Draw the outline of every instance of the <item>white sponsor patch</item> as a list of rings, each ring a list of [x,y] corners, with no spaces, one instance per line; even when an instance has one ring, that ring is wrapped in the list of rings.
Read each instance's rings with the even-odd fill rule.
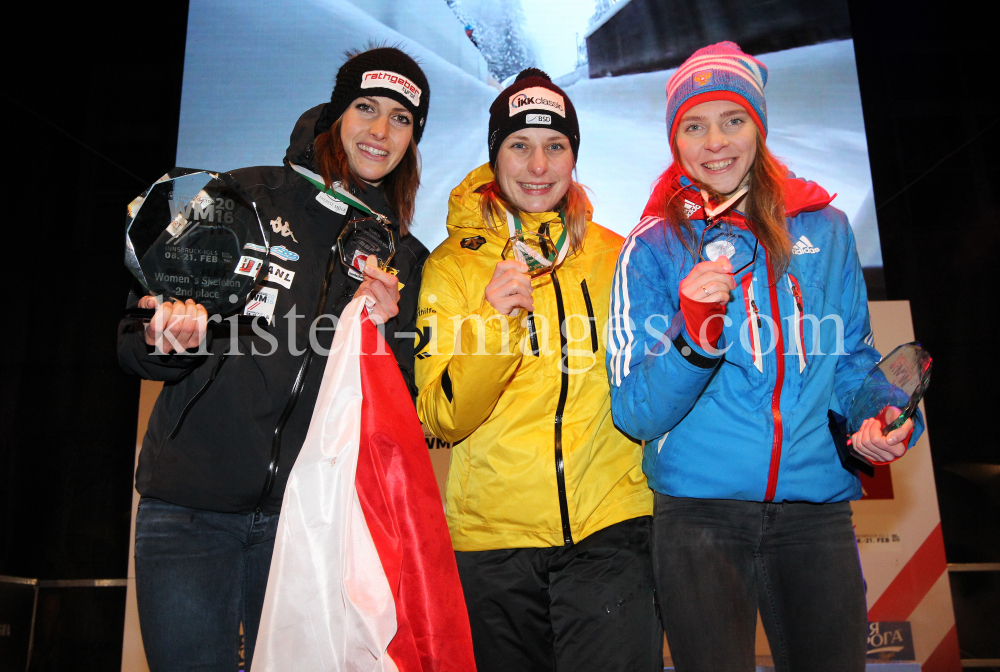
[[[566,117],[565,102],[562,96],[544,87],[531,87],[511,95],[509,101],[509,117],[530,109],[539,109],[554,112],[562,117]]]
[[[259,287],[253,291],[247,300],[243,313],[244,315],[254,317],[264,317],[270,325],[273,321],[273,316],[276,303],[276,298],[279,290],[273,288]]]
[[[235,273],[252,277],[256,277],[258,274],[264,262],[262,260],[251,257],[241,256],[236,268]]]
[[[422,93],[421,89],[406,77],[394,72],[382,70],[366,71],[362,77],[361,89],[384,88],[396,91],[404,95],[415,106],[419,106]]]
[[[545,114],[528,114],[526,118],[526,123],[528,124],[551,125],[551,115]]]
[[[347,204],[339,200],[324,192],[319,192],[317,195],[316,200],[327,208],[338,214],[343,215],[347,213],[348,208]]]
[[[274,263],[269,263],[269,272],[266,280],[283,286],[290,289],[292,283],[296,272],[290,271]]]
[[[247,242],[244,246],[244,249],[246,249],[262,253],[267,254],[268,250],[266,247]]]
[[[690,218],[701,206],[689,200],[685,199],[684,203],[685,215]]]

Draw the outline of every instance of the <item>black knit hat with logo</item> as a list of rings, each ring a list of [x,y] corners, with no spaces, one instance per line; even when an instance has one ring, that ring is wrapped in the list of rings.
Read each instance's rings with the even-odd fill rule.
[[[549,128],[565,135],[569,140],[575,159],[578,155],[579,141],[579,126],[574,106],[563,90],[554,84],[546,73],[536,68],[529,68],[522,71],[511,85],[498,96],[490,108],[488,144],[490,165],[495,167],[500,146],[509,135],[524,128]]]
[[[349,58],[337,72],[335,85],[329,103],[317,122],[315,129],[316,136],[326,131],[340,118],[355,99],[364,96],[382,96],[398,101],[413,114],[413,138],[416,143],[420,141],[426,121],[430,92],[426,77],[417,63],[403,51],[393,47],[378,47],[361,52]]]

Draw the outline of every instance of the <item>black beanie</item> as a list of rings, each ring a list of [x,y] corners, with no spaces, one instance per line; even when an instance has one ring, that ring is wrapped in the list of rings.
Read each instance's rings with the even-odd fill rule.
[[[546,127],[566,135],[569,140],[574,157],[578,157],[579,139],[579,126],[574,106],[564,91],[553,83],[545,72],[535,68],[529,68],[522,71],[511,85],[500,94],[490,108],[488,143],[490,166],[495,167],[500,146],[509,135],[521,129],[532,127]]]
[[[335,85],[329,103],[317,122],[315,129],[316,136],[326,131],[340,118],[355,99],[364,96],[383,96],[398,101],[413,114],[413,138],[415,143],[419,143],[425,126],[430,94],[429,85],[423,71],[413,59],[402,51],[393,47],[378,47],[361,52],[348,59],[337,72]]]

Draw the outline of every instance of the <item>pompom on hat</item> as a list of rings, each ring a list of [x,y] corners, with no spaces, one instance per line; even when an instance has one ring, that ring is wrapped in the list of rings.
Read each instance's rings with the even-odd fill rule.
[[[579,126],[574,106],[563,90],[552,82],[547,73],[535,68],[527,68],[520,73],[512,84],[500,94],[491,105],[488,132],[489,165],[495,167],[500,147],[506,138],[513,133],[524,128],[548,128],[563,134],[568,138],[574,157],[577,159],[580,139]]]
[[[415,143],[419,143],[425,126],[430,96],[429,84],[420,66],[404,52],[394,47],[375,47],[350,56],[337,72],[335,85],[329,103],[318,120],[315,129],[316,136],[327,131],[344,113],[353,101],[362,96],[387,97],[397,101],[413,114],[413,138]]]
[[[735,42],[725,41],[699,49],[681,65],[667,83],[666,92],[667,99],[666,122],[672,147],[679,122],[687,111],[698,104],[719,100],[726,100],[739,104],[747,110],[763,137],[767,136],[767,120],[764,90],[769,71],[760,61],[743,52]]]

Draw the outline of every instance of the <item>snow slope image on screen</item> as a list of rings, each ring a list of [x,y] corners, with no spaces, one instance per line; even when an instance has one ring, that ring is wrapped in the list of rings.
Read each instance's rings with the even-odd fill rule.
[[[681,7],[667,0],[419,0],[287,0],[250,4],[234,0],[191,0],[176,165],[216,170],[280,163],[296,118],[305,110],[328,99],[345,52],[371,43],[397,45],[418,59],[430,82],[431,99],[427,125],[420,146],[422,174],[413,233],[431,250],[444,239],[448,195],[470,170],[487,161],[488,105],[521,68],[532,66],[545,70],[572,98],[582,127],[577,179],[589,188],[597,222],[625,236],[637,224],[656,177],[672,162],[665,124],[665,84],[679,63],[699,46],[731,38],[767,65],[768,146],[795,174],[817,182],[837,197],[832,204],[847,214],[854,230],[863,267],[875,269],[882,263],[856,66],[845,0],[712,1],[712,12],[724,14],[708,26],[699,17],[698,0]]]

